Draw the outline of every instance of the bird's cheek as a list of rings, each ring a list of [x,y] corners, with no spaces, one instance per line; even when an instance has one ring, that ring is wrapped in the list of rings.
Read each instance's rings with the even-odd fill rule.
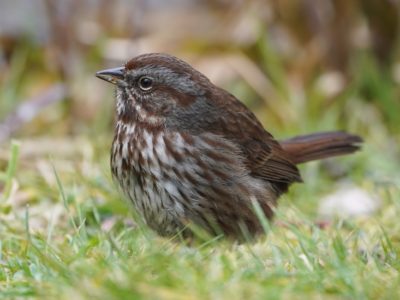
[[[170,111],[173,106],[173,101],[169,96],[164,93],[161,93],[157,91],[152,92],[154,93],[149,94],[143,102],[142,104],[145,109],[152,114],[163,115],[169,111]]]
[[[176,104],[177,105],[184,108],[188,107],[196,101],[196,97],[190,94],[180,92],[176,92],[176,93],[173,98]]]
[[[172,110],[173,112],[173,107],[174,107],[173,103],[162,103],[159,109],[161,115],[165,116],[169,114]]]

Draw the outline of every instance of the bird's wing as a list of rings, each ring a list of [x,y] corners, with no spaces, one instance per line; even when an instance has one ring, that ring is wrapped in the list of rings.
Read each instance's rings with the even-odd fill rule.
[[[251,171],[253,175],[268,181],[286,183],[298,182],[302,181],[299,171],[295,164],[290,160],[288,155],[270,133],[266,131],[253,113],[243,104],[232,95],[223,90],[224,95],[226,107],[221,114],[217,125],[221,129],[220,133],[224,135],[224,137],[234,141],[238,145],[245,156],[245,163]]]

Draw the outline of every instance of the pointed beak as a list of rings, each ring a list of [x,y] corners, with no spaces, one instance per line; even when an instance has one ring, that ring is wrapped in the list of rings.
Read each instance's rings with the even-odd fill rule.
[[[125,85],[124,78],[124,67],[118,67],[120,68],[116,68],[108,69],[96,72],[96,77],[100,78],[113,84],[118,85],[124,86]]]

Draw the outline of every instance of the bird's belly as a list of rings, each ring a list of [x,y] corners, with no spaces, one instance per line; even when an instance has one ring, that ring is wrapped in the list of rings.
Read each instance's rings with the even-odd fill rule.
[[[160,234],[166,236],[176,234],[176,232],[182,230],[184,226],[183,222],[186,218],[185,211],[176,194],[178,190],[178,182],[166,179],[159,165],[152,164],[147,161],[131,160],[135,155],[124,149],[127,147],[125,143],[114,144],[112,152],[117,154],[111,156],[111,166],[113,177],[118,183],[129,202],[147,225]],[[152,153],[151,148],[148,152]]]
[[[181,204],[168,193],[167,187],[171,183],[164,183],[164,181],[154,181],[154,178],[145,174],[128,174],[131,180],[117,179],[125,195],[136,211],[142,218],[147,225],[162,235],[172,235],[183,228],[182,222],[185,218],[185,212]]]
[[[266,213],[270,212],[269,204],[275,198],[266,187],[264,182],[247,174],[240,159],[233,154],[233,158],[222,156],[213,150],[212,145],[207,144],[201,137],[192,137],[192,144],[186,144],[179,134],[161,133],[157,136],[152,136],[144,130],[137,138],[135,134],[128,140],[116,140],[113,145],[111,160],[111,166],[113,175],[134,208],[149,226],[160,234],[166,236],[173,235],[182,230],[187,223],[194,224],[216,234],[222,232],[233,235],[239,232],[243,223],[248,227],[250,232],[260,231],[258,220],[253,211],[250,200],[254,198],[259,201]]]

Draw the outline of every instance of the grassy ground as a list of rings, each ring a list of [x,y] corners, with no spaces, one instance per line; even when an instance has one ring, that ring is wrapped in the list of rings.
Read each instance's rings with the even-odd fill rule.
[[[0,175],[6,187],[1,204],[0,235],[0,297],[31,297],[42,299],[131,299],[136,298],[161,299],[251,299],[304,298],[395,299],[400,297],[399,283],[400,227],[397,217],[400,213],[400,192],[393,182],[373,180],[357,175],[353,178],[371,192],[378,193],[385,203],[376,216],[355,220],[336,220],[324,230],[314,225],[315,208],[321,193],[334,184],[319,172],[318,164],[303,168],[303,174],[316,174],[307,180],[309,185],[295,186],[290,195],[283,199],[277,213],[278,224],[271,224],[267,236],[252,244],[239,245],[217,240],[199,242],[190,246],[157,237],[147,229],[127,222],[128,213],[109,177],[106,155],[86,154],[93,149],[90,143],[78,154],[72,166],[67,167],[55,157],[43,160],[39,174],[31,172],[22,160],[18,163],[18,144],[13,144],[7,172]]]
[[[93,71],[103,67],[99,58],[93,59],[69,85],[72,92],[67,101],[45,109],[38,118],[19,129],[17,141],[1,143],[0,155],[0,298],[69,299],[341,299],[400,299],[400,223],[397,218],[400,214],[400,177],[398,109],[398,87],[367,58],[354,61],[351,83],[346,82],[342,92],[328,99],[313,80],[303,86],[291,85],[281,62],[271,54],[265,54],[263,70],[274,82],[276,100],[264,103],[244,77],[227,87],[253,109],[268,129],[278,138],[320,130],[343,129],[363,135],[366,144],[362,151],[350,157],[334,159],[328,163],[311,163],[300,167],[305,183],[293,186],[289,194],[282,197],[274,222],[268,226],[266,236],[253,243],[240,245],[221,240],[203,240],[190,245],[158,237],[145,227],[136,224],[110,177],[108,152],[112,138],[112,90],[92,83]],[[17,101],[55,80],[54,75],[42,70],[45,60],[38,51],[23,45],[14,55],[11,70],[1,82],[0,116],[3,120],[15,108]],[[381,207],[374,215],[361,218],[337,219],[323,230],[314,224],[319,220],[318,206],[323,196],[336,190],[338,182],[343,180],[359,186],[381,200]],[[88,95],[94,90],[104,98],[93,116]],[[36,68],[28,68],[25,62],[35,60]]]

